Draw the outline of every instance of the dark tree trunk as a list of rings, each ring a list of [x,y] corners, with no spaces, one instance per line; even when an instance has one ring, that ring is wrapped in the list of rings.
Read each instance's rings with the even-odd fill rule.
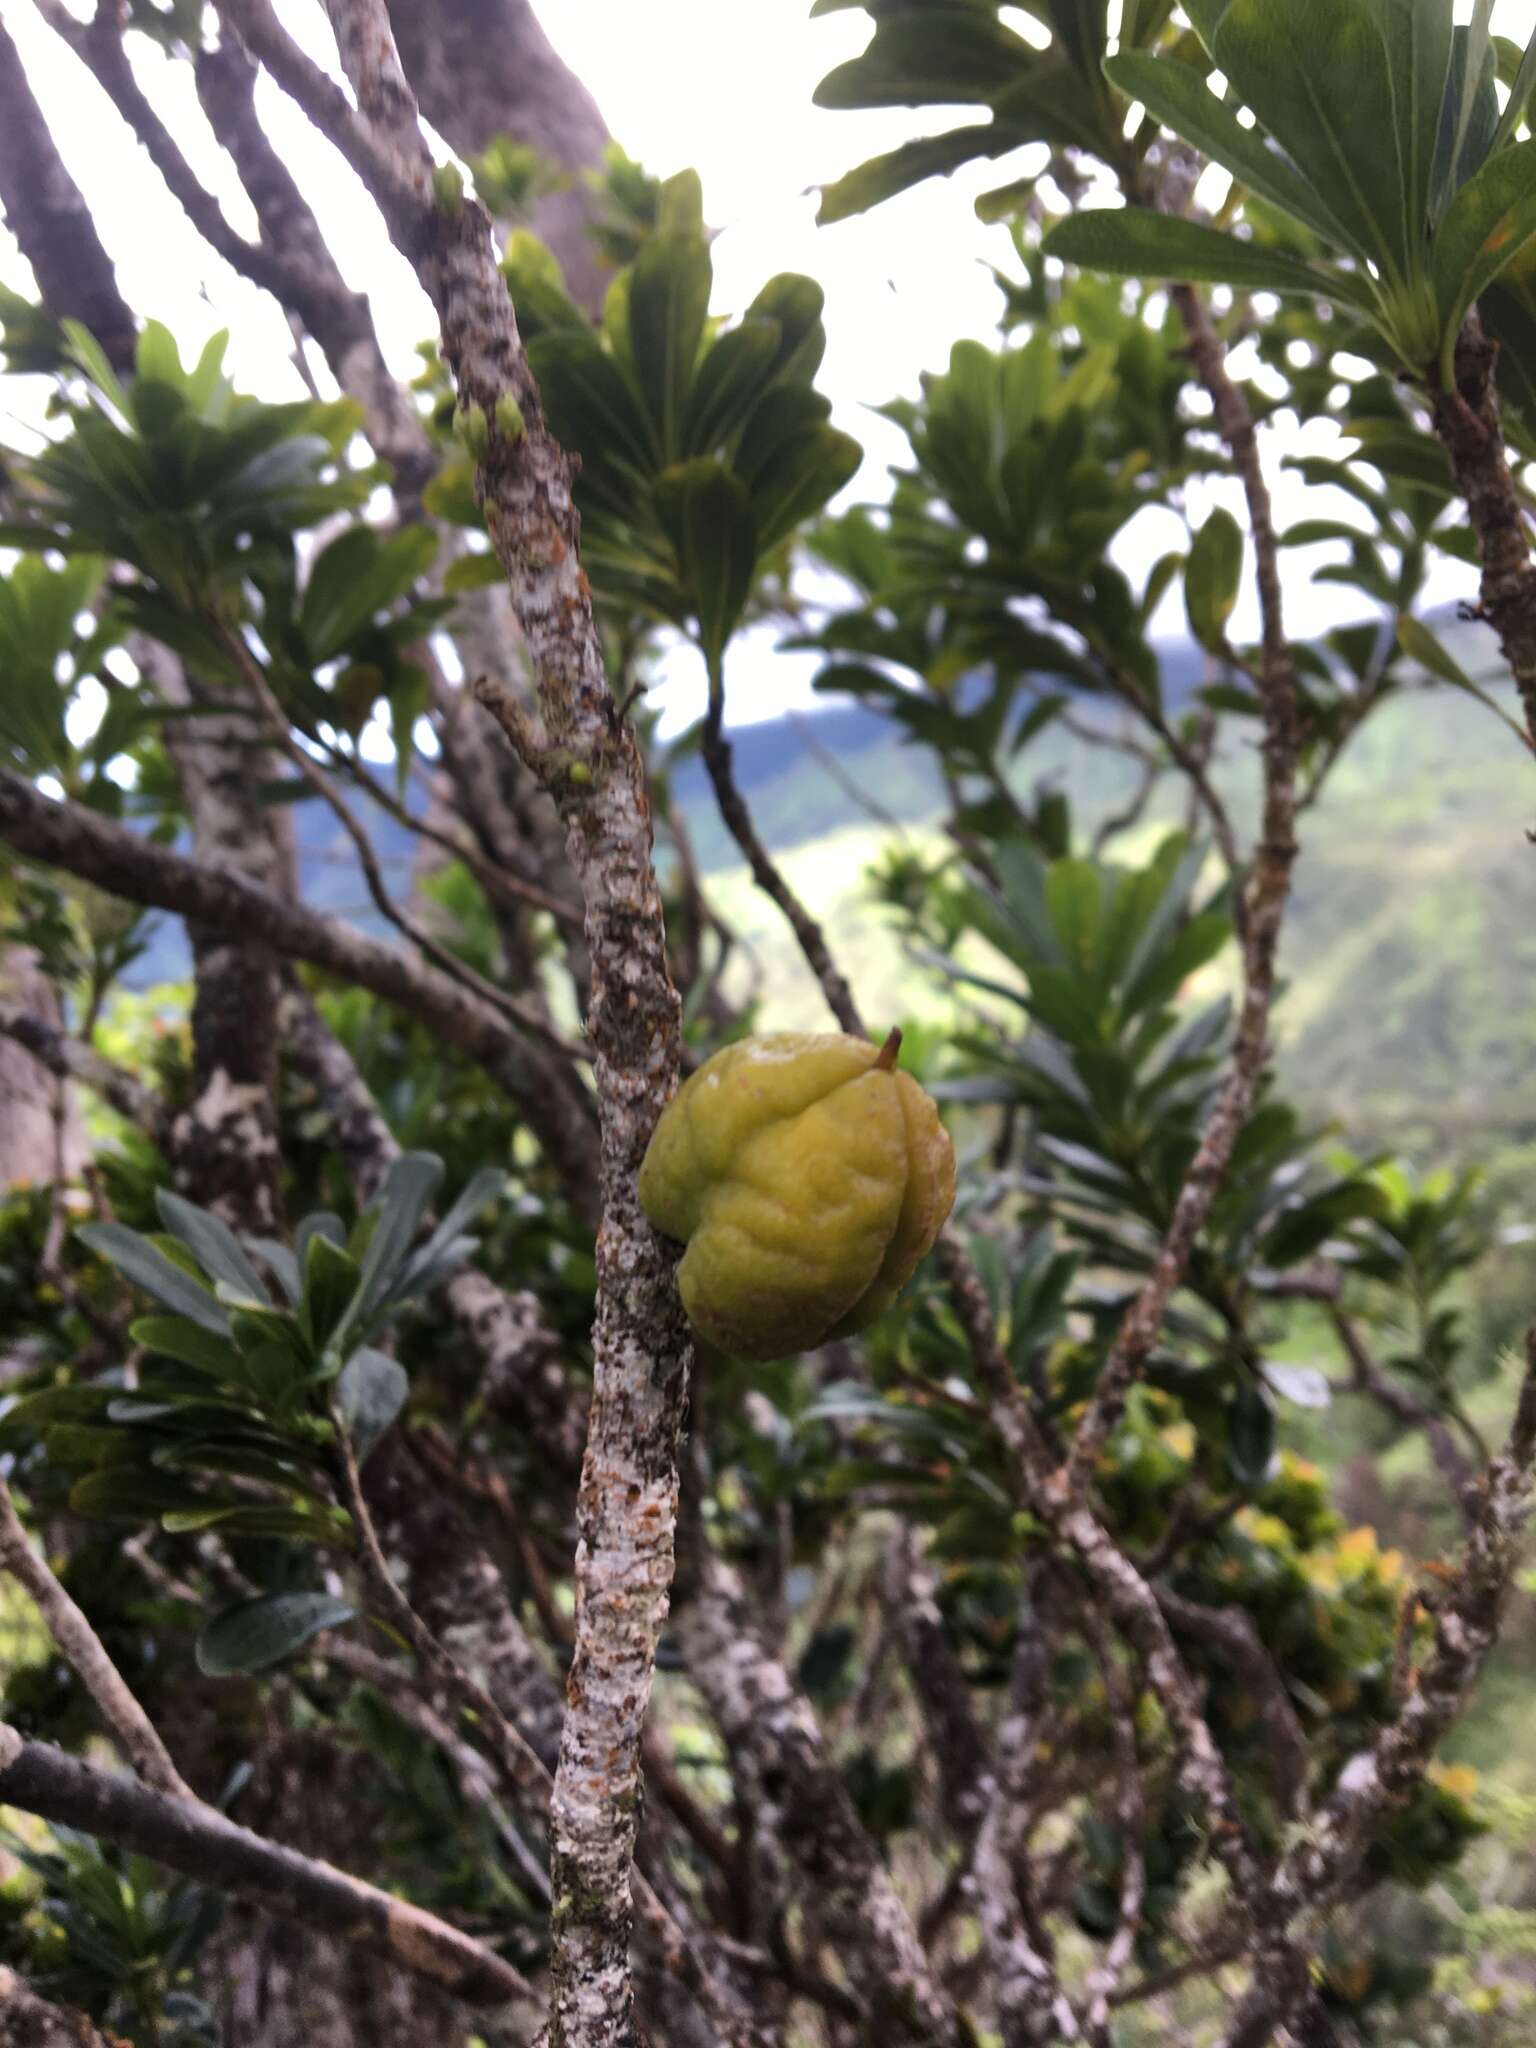
[[[0,23],[0,209],[33,270],[44,306],[56,318],[74,318],[91,330],[117,369],[131,368],[135,347],[135,321],[117,286],[115,272],[80,191],[63,167],[28,82],[15,45]]]

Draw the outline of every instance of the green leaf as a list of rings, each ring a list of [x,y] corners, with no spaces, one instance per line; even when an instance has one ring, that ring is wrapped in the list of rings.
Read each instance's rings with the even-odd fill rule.
[[[1402,204],[1404,271],[1411,275],[1430,218],[1435,166],[1454,41],[1452,11],[1440,0],[1367,0],[1386,54],[1397,159],[1397,180]],[[1379,147],[1371,154],[1381,160],[1388,153]]]
[[[657,480],[654,495],[657,513],[676,553],[681,581],[698,623],[700,644],[713,674],[750,595],[757,558],[757,537],[752,500],[744,484],[718,461],[700,459],[668,468]]]
[[[317,1351],[325,1348],[357,1294],[361,1279],[361,1266],[323,1232],[316,1231],[310,1238],[305,1258],[303,1303],[311,1340]]]
[[[455,559],[444,574],[442,584],[443,592],[456,596],[504,582],[505,572],[493,551],[483,550],[463,554]]]
[[[1028,43],[991,13],[965,4],[913,8],[879,13],[874,37],[861,55],[833,69],[814,90],[813,103],[823,109],[848,110],[895,106],[989,104],[1008,81],[1036,66],[1037,56]]]
[[[1219,651],[1226,643],[1226,628],[1237,600],[1244,558],[1244,534],[1237,521],[1225,509],[1218,507],[1206,519],[1190,549],[1185,576],[1185,601],[1191,630],[1197,642],[1208,650]]]
[[[1428,22],[1425,0],[1287,0],[1230,0],[1207,43],[1219,68],[1315,190],[1325,194],[1355,246],[1377,261],[1391,280],[1409,281],[1418,269],[1427,215],[1427,194],[1449,54],[1451,14],[1438,0],[1426,1],[1443,19],[1443,41]],[[1437,45],[1443,52],[1431,93]]]
[[[1466,310],[1536,235],[1536,139],[1514,145],[1491,157],[1454,198],[1435,238],[1431,254],[1431,273],[1441,325],[1443,351],[1450,356]]]
[[[1267,143],[1260,129],[1243,127],[1232,108],[1210,91],[1200,72],[1178,59],[1121,52],[1105,63],[1106,76],[1125,94],[1144,103],[1154,118],[1222,166],[1257,195],[1308,226],[1329,243],[1351,250],[1352,240],[1328,204],[1288,160]]]
[[[212,1281],[234,1288],[243,1299],[269,1306],[270,1297],[264,1281],[233,1231],[218,1217],[164,1188],[156,1191],[156,1207],[166,1227],[189,1250]]]
[[[116,1266],[132,1284],[178,1316],[185,1317],[215,1335],[229,1337],[228,1315],[210,1292],[173,1263],[149,1241],[118,1222],[82,1224],[75,1233],[78,1240]]]
[[[753,408],[772,372],[779,352],[780,328],[775,320],[748,318],[739,326],[720,336],[705,353],[691,387],[681,432],[682,453],[689,456],[713,455]]]
[[[1276,1423],[1273,1402],[1265,1389],[1246,1380],[1229,1401],[1226,1412],[1229,1464],[1235,1478],[1243,1488],[1253,1489],[1263,1485],[1270,1476],[1275,1455]]]
[[[591,322],[566,292],[561,267],[553,253],[532,233],[519,229],[510,235],[501,264],[524,343],[549,332],[565,330],[590,331]]]
[[[410,1392],[408,1375],[396,1360],[380,1351],[363,1346],[351,1356],[336,1382],[336,1405],[351,1440],[358,1465],[362,1465],[403,1408]]]
[[[131,418],[131,408],[126,394],[100,344],[84,325],[72,319],[63,319],[60,325],[70,344],[70,354],[85,371],[96,387],[125,422]]]
[[[1451,65],[1441,123],[1431,213],[1438,219],[1449,196],[1486,160],[1500,120],[1495,86],[1496,62],[1490,29],[1493,0],[1476,0],[1471,27],[1454,29]]]
[[[531,341],[527,352],[552,430],[562,443],[582,456],[583,466],[623,500],[633,493],[625,477],[650,475],[658,464],[659,445],[637,391],[594,333],[563,330]]]
[[[206,1499],[186,1484],[145,1469],[119,1468],[91,1473],[74,1484],[68,1498],[73,1512],[100,1518],[140,1522],[158,1519],[167,1513],[184,1512]]]
[[[1282,251],[1262,248],[1191,221],[1137,207],[1082,212],[1059,224],[1044,240],[1043,253],[1086,268],[1132,277],[1229,284],[1244,289],[1336,299],[1373,315],[1376,304],[1366,286],[1336,270],[1312,265]]]
[[[840,430],[822,424],[810,432],[786,439],[775,455],[759,468],[751,483],[752,509],[756,524],[756,547],[762,556],[825,506],[858,473],[864,454],[859,443]]]
[[[397,1291],[417,1292],[420,1276],[436,1266],[453,1246],[474,1242],[463,1235],[466,1228],[490,1202],[500,1197],[507,1185],[508,1177],[502,1169],[487,1167],[477,1171],[436,1226],[424,1245],[413,1255],[402,1273]]]
[[[707,241],[692,234],[656,234],[645,243],[632,269],[628,299],[628,337],[633,370],[657,428],[664,461],[674,461],[682,451],[682,423],[704,332],[712,283],[712,266]]]
[[[1046,904],[1063,951],[1074,969],[1085,975],[1091,970],[1103,906],[1099,871],[1093,862],[1083,859],[1066,859],[1054,861],[1047,871],[1045,883]]]
[[[319,1633],[355,1619],[356,1610],[345,1601],[324,1593],[292,1591],[262,1596],[223,1611],[202,1630],[196,1642],[196,1661],[203,1674],[216,1677],[240,1675],[263,1670],[283,1660]]]
[[[1533,35],[1523,54],[1502,115],[1490,146],[1490,154],[1499,150],[1510,140],[1527,111],[1532,92],[1536,90],[1536,35]]]
[[[228,1333],[216,1335],[207,1327],[180,1316],[151,1316],[137,1319],[130,1325],[129,1334],[132,1340],[154,1354],[174,1360],[219,1380],[228,1380],[237,1369],[233,1343]]]
[[[1397,632],[1398,643],[1407,655],[1441,680],[1473,697],[1496,715],[1529,750],[1532,746],[1531,738],[1522,725],[1506,711],[1496,698],[1465,672],[1428,628],[1410,616],[1405,615],[1398,620]]]
[[[911,140],[884,154],[871,158],[822,188],[816,223],[824,227],[856,216],[931,177],[947,175],[973,159],[992,159],[1016,147],[1019,137],[1012,127],[992,121],[956,128],[939,135]]]
[[[340,1345],[346,1333],[359,1324],[364,1326],[393,1286],[444,1171],[442,1160],[431,1153],[404,1153],[392,1162],[373,1208],[378,1218],[362,1259],[360,1283],[352,1302],[332,1336],[332,1344]]]

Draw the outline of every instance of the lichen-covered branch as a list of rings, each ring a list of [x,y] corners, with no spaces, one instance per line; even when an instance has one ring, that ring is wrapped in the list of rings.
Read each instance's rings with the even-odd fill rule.
[[[97,1053],[94,1048],[21,1007],[0,997],[0,1035],[11,1039],[57,1078],[75,1082],[89,1089],[125,1119],[152,1135],[163,1135],[166,1111],[158,1096],[134,1076]]]
[[[27,1741],[0,1723],[0,1801],[135,1851],[178,1871],[343,1940],[368,1948],[396,1965],[439,1982],[471,2003],[495,2007],[534,1997],[527,1980],[492,1951],[435,1916],[347,1874],[256,1835],[199,1802],[169,1798],[119,1774],[100,1771],[46,1745]]]
[[[676,1625],[690,1672],[730,1749],[734,1765],[774,1809],[776,1832],[804,1884],[807,1907],[836,1944],[842,1968],[878,2038],[961,2048],[967,2037],[958,2015],[936,1978],[883,1860],[855,1812],[841,1776],[824,1747],[814,1714],[780,1662],[760,1644],[747,1614],[742,1586],[731,1568],[707,1553],[698,1560],[697,1580]]]
[[[1356,1321],[1335,1303],[1331,1310],[1331,1321],[1352,1370],[1351,1386],[1367,1396],[1398,1423],[1424,1432],[1435,1466],[1451,1490],[1465,1524],[1473,1525],[1482,1502],[1477,1472],[1456,1441],[1444,1416],[1396,1380],[1378,1364]]]
[[[1184,1180],[1153,1269],[1123,1317],[1072,1447],[1071,1472],[1074,1489],[1082,1491],[1124,1406],[1125,1397],[1152,1348],[1229,1164],[1236,1141],[1248,1116],[1265,1062],[1279,940],[1296,852],[1296,782],[1299,735],[1295,662],[1284,625],[1277,538],[1251,408],[1226,370],[1223,347],[1198,292],[1176,285],[1172,295],[1185,325],[1192,361],[1213,402],[1217,423],[1242,481],[1249,513],[1262,620],[1261,687],[1264,783],[1260,835],[1243,893],[1242,939],[1244,987],[1228,1069]]]
[[[434,304],[461,406],[484,419],[488,444],[476,485],[534,667],[542,741],[529,763],[555,798],[584,899],[594,978],[588,1020],[600,1110],[602,1225],[598,1238],[593,1400],[578,1508],[577,1630],[553,1809],[554,2041],[617,2045],[636,2041],[628,1957],[641,1733],[671,1576],[677,1489],[676,1447],[691,1348],[672,1280],[672,1258],[638,1210],[639,1162],[679,1072],[680,1007],[669,977],[640,754],[608,688],[579,548],[569,463],[547,429],[482,209],[452,194],[440,200],[411,92],[400,66],[382,0],[332,0],[328,10],[357,108],[283,35],[265,0],[245,0],[228,10],[252,48],[361,172]]]
[[[1475,308],[1464,324],[1455,352],[1455,388],[1436,388],[1430,393],[1433,427],[1445,447],[1476,538],[1481,568],[1481,610],[1496,632],[1518,689],[1532,746],[1536,746],[1536,562],[1532,559],[1531,530],[1510,470],[1495,379],[1498,348],[1485,333]]]

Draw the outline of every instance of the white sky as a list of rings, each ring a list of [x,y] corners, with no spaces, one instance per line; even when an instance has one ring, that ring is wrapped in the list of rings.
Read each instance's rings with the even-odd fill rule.
[[[692,164],[702,174],[706,216],[715,227],[715,311],[738,313],[774,271],[801,270],[818,277],[827,294],[828,353],[820,381],[840,423],[864,442],[869,456],[850,496],[876,498],[904,440],[867,409],[898,393],[915,393],[920,371],[944,367],[952,341],[966,334],[993,341],[1000,299],[986,266],[1015,267],[1006,230],[976,222],[972,198],[1024,168],[1008,158],[923,185],[858,219],[817,229],[815,187],[917,132],[922,117],[902,109],[855,114],[821,112],[810,103],[817,80],[867,41],[869,18],[857,9],[808,20],[809,0],[536,0],[536,11],[562,55],[593,91],[612,131],[633,155],[662,176]],[[222,325],[233,328],[230,370],[246,388],[288,397],[298,389],[287,326],[273,304],[230,272],[195,235],[93,80],[45,28],[29,0],[0,0],[0,15],[15,38],[65,159],[88,197],[130,303],[165,320],[190,348]],[[354,285],[370,290],[390,357],[407,377],[417,368],[412,345],[432,330],[429,309],[353,175],[273,88],[268,92],[274,126]],[[240,226],[253,225],[200,112],[187,67],[159,59],[138,37],[140,79]],[[732,652],[732,717],[752,717],[807,700],[814,659],[776,654],[769,635]],[[1288,595],[1293,625],[1310,632],[1359,609],[1348,593],[1308,578],[1337,548],[1287,552]],[[1120,553],[1133,577],[1183,534],[1148,513],[1122,538]],[[693,655],[681,649],[661,688],[671,726],[695,712],[701,685]],[[335,56],[317,0],[278,0],[278,13],[324,62]],[[0,436],[14,439],[41,396],[14,377],[0,381]],[[1536,0],[1499,0],[1494,27],[1524,42],[1536,21]],[[1267,451],[1283,526],[1301,515],[1301,488],[1282,479],[1274,436]],[[1470,573],[1448,564],[1430,595],[1438,600],[1470,591]],[[25,287],[26,269],[0,230],[0,279]],[[1241,509],[1231,485],[1192,489],[1195,516],[1219,498]],[[1174,592],[1156,624],[1170,634],[1182,630],[1181,600]],[[1251,592],[1233,622],[1238,636],[1257,630]],[[1307,512],[1340,511],[1309,493]]]

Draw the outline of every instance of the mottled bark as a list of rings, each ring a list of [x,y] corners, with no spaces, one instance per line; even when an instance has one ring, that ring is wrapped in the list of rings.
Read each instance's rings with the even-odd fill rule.
[[[965,2028],[929,1964],[910,1916],[874,1843],[859,1820],[835,1762],[827,1753],[814,1713],[782,1665],[758,1641],[737,1574],[715,1557],[700,1558],[697,1581],[675,1622],[687,1666],[726,1742],[735,1770],[770,1816],[772,1831],[798,1872],[808,1909],[836,1947],[840,1964],[878,2038],[925,2044],[966,2042]]]
[[[0,1967],[0,2048],[127,2048],[117,2037],[104,2035],[82,2014],[53,2005],[34,1994],[10,1968]]]
[[[170,1129],[170,1150],[178,1184],[190,1197],[235,1227],[256,1234],[281,1233],[281,1164],[276,1132],[277,1008],[282,986],[279,955],[258,933],[188,919],[194,974],[192,1096]],[[192,859],[201,870],[240,876],[276,898],[293,895],[294,875],[290,819],[253,801],[253,784],[274,767],[269,755],[252,749],[249,720],[200,713],[167,720],[166,740],[192,827]],[[144,662],[162,698],[180,712],[197,705],[202,694],[161,651],[145,649]]]
[[[598,165],[609,138],[608,126],[587,88],[564,64],[545,35],[530,0],[389,0],[389,17],[404,65],[426,118],[461,156],[478,155],[501,133],[536,149],[544,160],[569,176],[565,188],[539,197],[529,224],[557,255],[573,296],[591,312],[599,311],[608,273],[587,231],[593,206],[579,174]]]
[[[881,1594],[890,1622],[897,1631],[938,1774],[946,1820],[963,1841],[973,1837],[987,1808],[993,1784],[989,1743],[975,1712],[968,1682],[952,1646],[937,1601],[937,1578],[919,1553],[914,1532],[904,1527],[892,1537],[886,1552]]]
[[[1477,544],[1482,573],[1481,598],[1483,614],[1494,628],[1518,689],[1532,746],[1536,748],[1536,563],[1532,557],[1530,526],[1515,485],[1507,456],[1495,376],[1498,348],[1485,334],[1475,308],[1465,323],[1456,347],[1454,389],[1435,388],[1431,394],[1433,426],[1446,448]]]
[[[405,1567],[404,1585],[418,1614],[460,1667],[469,1673],[518,1731],[548,1773],[553,1773],[558,1757],[563,1701],[558,1680],[527,1634],[511,1605],[504,1580],[463,1515],[441,1494],[397,1433],[382,1444],[367,1466],[367,1496],[384,1548]],[[454,1720],[460,1709],[445,1698],[438,1705]],[[542,1792],[531,1810],[539,1812]]]
[[[394,491],[404,518],[419,516],[421,492],[437,468],[437,457],[412,396],[390,372],[378,340],[367,295],[349,289],[303,193],[263,128],[255,103],[256,68],[236,38],[200,50],[195,63],[198,93],[216,135],[230,155],[259,220],[262,252],[280,255],[281,265],[262,276],[250,269],[249,244],[230,257],[258,283],[266,283],[319,345],[341,390],[362,406],[367,434],[377,454],[392,466]]]
[[[59,1027],[57,996],[50,982],[22,955],[12,953],[0,965],[0,1039],[10,1043],[0,1046],[0,1129],[4,1134],[4,1149],[0,1151],[0,1183],[16,1178],[46,1178],[55,1168],[51,1135],[46,1149],[29,1142],[22,1121],[29,1111],[52,1124],[53,1112],[47,1075],[86,1087],[119,1114],[151,1136],[162,1136],[166,1120],[164,1106],[152,1090]],[[83,1133],[73,1112],[65,1164],[72,1166],[83,1155]],[[12,1054],[12,1047],[26,1056],[26,1070]]]
[[[609,690],[579,550],[569,462],[547,430],[482,210],[470,203],[441,206],[433,191],[432,164],[380,0],[331,0],[329,12],[357,108],[281,32],[266,0],[243,0],[229,10],[251,47],[364,176],[434,303],[461,405],[480,407],[491,434],[476,484],[536,674],[539,727],[501,693],[490,693],[526,760],[555,796],[584,898],[594,970],[589,1020],[601,1123],[601,1197],[593,1400],[578,1508],[576,1639],[552,1814],[554,2042],[631,2047],[637,2040],[629,1957],[641,1734],[671,1577],[677,1486],[676,1445],[691,1349],[673,1282],[673,1258],[641,1215],[635,1184],[655,1119],[677,1085],[680,1007],[669,977],[640,754]],[[524,430],[510,437],[499,426],[505,398],[515,401]]]
[[[61,1100],[59,1084],[69,1078],[74,1053],[86,1054],[62,1033],[58,994],[31,954],[16,948],[0,955],[0,1186],[54,1180],[61,1166],[66,1176],[77,1173],[86,1155],[85,1135],[77,1104],[71,1099]]]

